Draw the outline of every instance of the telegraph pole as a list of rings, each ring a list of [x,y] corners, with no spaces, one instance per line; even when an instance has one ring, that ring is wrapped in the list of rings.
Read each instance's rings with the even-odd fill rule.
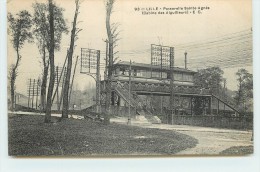
[[[35,86],[35,78],[33,81],[33,91],[32,95],[33,93],[32,98],[32,109],[34,106],[34,98],[35,92],[34,94]]]
[[[130,125],[131,123],[131,64],[132,66],[131,61],[130,59],[129,73],[129,105],[128,116],[128,120],[127,124]]]
[[[96,75],[96,112],[99,113],[100,113],[101,106],[100,101],[100,50],[97,50],[97,60]]]
[[[175,113],[175,109],[174,94],[174,89],[173,91],[174,87],[173,85],[174,83],[174,77],[173,73],[174,63],[174,48],[172,47],[170,47],[170,107],[172,118],[172,124],[173,122],[173,114]]]
[[[186,50],[184,54],[185,56],[185,69],[187,69],[187,54]]]
[[[38,107],[38,98],[39,86],[40,80],[38,78],[37,84],[36,97],[36,110]]]
[[[108,58],[108,40],[104,41],[106,42],[106,50],[105,63],[105,68],[104,75],[104,79],[105,81],[107,76],[107,72]]]
[[[57,89],[57,106],[58,112],[60,110],[59,97],[59,89],[58,91],[59,83],[59,69],[57,65],[56,67],[56,75]]]
[[[224,99],[223,97],[224,101],[225,102],[226,102],[226,82],[227,82],[225,78],[224,80],[224,84],[223,88],[224,86],[223,90],[224,88],[223,93]],[[225,103],[224,104],[224,114],[225,112]]]
[[[30,91],[31,87],[31,77],[29,81],[28,95],[28,109],[30,106],[30,97],[31,91],[30,93],[31,89]]]
[[[74,79],[77,65],[78,60],[78,56],[77,55],[75,65],[72,78],[70,89],[69,98],[68,102],[68,106],[70,106],[71,95],[73,86]]]
[[[162,73],[163,63],[162,65],[163,57],[163,53],[162,48],[164,47],[160,46],[160,48],[161,60],[160,59],[161,63],[160,66],[161,64],[160,68],[161,66],[161,72],[160,70],[161,76],[161,80],[162,78]]]

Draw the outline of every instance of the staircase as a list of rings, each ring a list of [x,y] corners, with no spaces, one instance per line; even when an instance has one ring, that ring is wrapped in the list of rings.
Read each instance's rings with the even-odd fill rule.
[[[116,93],[122,98],[129,104],[129,102],[132,107],[137,107],[138,105],[138,103],[134,98],[132,94],[131,93],[129,98],[129,91],[126,89],[120,84],[118,84],[115,88]]]
[[[145,110],[142,109],[142,110],[137,111],[137,114],[141,116],[144,116],[148,121],[149,122],[153,124],[160,124],[161,122],[161,120],[156,116],[155,116],[149,111],[147,109]]]
[[[158,117],[153,115],[148,109],[146,109],[141,99],[136,95],[136,97],[134,97],[132,93],[129,98],[129,92],[128,88],[124,88],[128,86],[128,84],[125,86],[120,83],[117,83],[116,87],[115,85],[115,90],[118,95],[125,100],[129,105],[129,102],[131,106],[136,108],[137,110],[137,114],[141,116],[144,116],[150,123],[157,124],[161,123],[161,121]]]
[[[223,100],[217,96],[213,94],[212,93],[212,97],[223,103],[224,105],[228,107],[234,111],[238,114],[240,115],[240,113],[237,109],[232,106],[227,102]]]

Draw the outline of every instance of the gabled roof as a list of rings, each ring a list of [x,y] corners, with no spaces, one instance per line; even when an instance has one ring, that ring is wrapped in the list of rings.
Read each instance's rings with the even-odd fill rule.
[[[158,70],[162,69],[161,68],[161,66],[151,66],[151,64],[144,63],[140,63],[132,62],[131,66],[134,67],[136,67],[142,69],[148,69],[150,70],[151,68],[158,71]],[[196,72],[191,70],[177,67],[174,67],[173,70],[176,71],[190,73],[196,73]],[[126,61],[120,61],[116,63],[115,66],[129,66],[130,64],[130,62]],[[170,71],[170,69],[165,67],[162,68],[165,71]]]

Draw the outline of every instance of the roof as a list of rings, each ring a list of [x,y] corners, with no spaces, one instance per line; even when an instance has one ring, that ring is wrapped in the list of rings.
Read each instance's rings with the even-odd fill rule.
[[[151,66],[151,64],[144,63],[140,63],[132,62],[131,66],[134,67],[142,68],[146,68],[151,69],[151,68],[156,70],[160,70],[161,68],[161,66]],[[176,67],[174,67],[173,70],[175,71],[184,72],[191,73],[195,73],[197,72],[188,69]],[[129,66],[130,64],[130,62],[126,61],[120,61],[116,63],[115,66]],[[162,69],[168,71],[171,69],[164,67]]]

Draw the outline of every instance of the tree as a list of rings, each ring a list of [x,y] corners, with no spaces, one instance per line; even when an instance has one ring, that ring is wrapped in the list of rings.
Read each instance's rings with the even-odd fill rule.
[[[70,79],[71,75],[72,61],[74,49],[74,45],[77,38],[77,34],[82,30],[77,28],[77,18],[79,13],[79,9],[80,5],[79,4],[79,0],[75,0],[76,7],[74,17],[71,33],[71,37],[70,46],[67,56],[68,58],[67,65],[67,69],[65,81],[63,95],[63,103],[62,114],[62,118],[68,118],[69,100],[69,91]]]
[[[46,95],[47,79],[49,67],[49,59],[46,55],[46,51],[50,51],[50,24],[48,18],[49,20],[48,4],[42,3],[37,3],[33,4],[34,14],[33,18],[34,26],[33,32],[37,41],[39,52],[42,56],[43,72],[42,76],[41,89],[41,101],[42,109],[45,110],[46,99]],[[54,27],[55,33],[54,38],[55,50],[59,50],[60,48],[60,44],[63,32],[64,33],[68,33],[68,30],[63,14],[64,9],[56,6],[57,5],[53,4],[54,16]]]
[[[239,69],[236,73],[238,84],[238,89],[234,98],[236,102],[237,107],[238,107],[244,111],[247,111],[248,109],[249,103],[250,101],[253,97],[253,75],[249,73],[246,69]]]
[[[197,72],[194,77],[194,81],[195,85],[197,85],[203,88],[208,88],[211,90],[212,94],[218,95],[218,97],[221,93],[219,91],[222,87],[223,78],[223,74],[224,72],[218,67],[209,67],[211,68],[202,69]]]
[[[112,13],[115,0],[106,0],[106,28],[108,39],[108,68],[106,84],[106,93],[105,108],[106,113],[104,119],[105,124],[109,124],[110,120],[110,105],[112,88],[111,87],[111,81],[112,77],[113,65],[117,59],[116,57],[114,60],[114,55],[118,52],[114,52],[114,48],[118,45],[117,44],[116,42],[119,40],[118,36],[120,32],[118,30],[119,24],[117,23],[112,23],[111,25],[110,18],[110,17]]]
[[[32,34],[30,31],[32,24],[31,16],[28,11],[24,10],[18,13],[15,18],[11,13],[8,13],[8,20],[9,24],[8,31],[11,37],[11,42],[16,52],[16,60],[15,64],[12,64],[10,68],[9,76],[10,82],[11,102],[11,109],[13,112],[14,108],[14,104],[15,88],[15,82],[18,75],[18,67],[20,63],[22,57],[20,54],[20,49],[25,45],[23,44],[27,41],[31,42],[32,40]]]
[[[49,2],[49,23],[49,36],[50,42],[49,46],[50,48],[48,50],[49,54],[50,72],[50,76],[48,89],[47,98],[46,108],[45,119],[45,123],[47,123],[51,122],[51,115],[52,97],[53,92],[55,77],[55,72],[54,55],[55,42],[54,35],[54,30],[55,32],[54,25],[54,8],[53,1],[51,0],[47,1]]]

